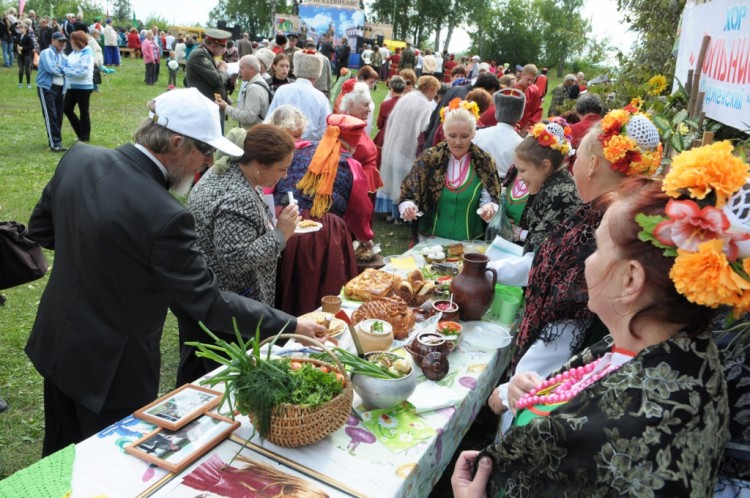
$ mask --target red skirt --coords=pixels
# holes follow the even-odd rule
[[[321,298],[328,295],[338,295],[345,283],[358,274],[352,239],[343,219],[331,213],[326,213],[320,221],[324,225],[318,232],[294,235],[288,240],[279,262],[277,282],[277,308],[297,317],[320,307]],[[311,218],[306,210],[300,214],[306,219]]]

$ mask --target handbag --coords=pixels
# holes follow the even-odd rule
[[[39,66],[39,53],[35,51],[33,54],[33,59],[32,63],[34,68],[38,68]]]
[[[102,84],[102,80],[101,73],[100,69],[98,65],[94,65],[93,78],[93,84],[98,85]]]
[[[28,237],[28,231],[24,225],[13,221],[0,222],[0,290],[9,288],[39,279],[47,273],[48,265],[40,246]]]

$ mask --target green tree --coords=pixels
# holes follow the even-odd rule
[[[154,26],[157,26],[159,31],[163,31],[166,32],[170,23],[167,19],[159,16],[155,16],[152,12],[146,19],[142,26],[146,29],[149,29]]]
[[[252,37],[267,36],[271,33],[273,13],[291,13],[291,4],[285,0],[220,0],[209,14],[209,24],[215,26],[219,20],[224,20],[230,25],[239,25]]]
[[[66,14],[69,13],[77,14],[79,5],[81,6],[84,14],[84,21],[88,23],[93,23],[94,18],[98,16],[104,17],[105,12],[99,2],[92,0],[83,0],[79,1],[75,0],[31,0],[26,3],[25,11],[34,10],[40,16],[48,15],[59,20],[64,20]],[[17,8],[17,1],[15,5]]]
[[[115,0],[113,6],[112,17],[118,21],[123,22],[131,22],[131,5],[130,0]]]
[[[539,61],[542,50],[541,32],[539,28],[540,20],[538,9],[534,3],[523,0],[500,0],[496,4],[489,6],[481,16],[477,16],[474,29],[469,29],[473,42],[471,50],[484,58],[491,58],[503,63],[507,62],[513,65]],[[479,43],[480,38],[482,42],[481,53]]]
[[[626,75],[641,71],[647,74],[670,74],[674,73],[675,59],[672,54],[680,19],[685,6],[686,0],[618,0],[618,8],[624,15],[625,22],[630,23],[632,30],[639,34],[634,51],[626,58],[622,57],[623,71]]]
[[[567,62],[580,57],[589,37],[591,27],[589,21],[581,17],[581,9],[584,0],[535,0],[535,6],[538,10],[541,22],[542,60],[548,66],[556,68],[558,77],[562,77]]]

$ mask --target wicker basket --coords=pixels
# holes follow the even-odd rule
[[[338,369],[344,377],[344,387],[340,394],[325,404],[312,408],[284,403],[274,408],[270,430],[265,439],[276,445],[284,447],[298,447],[310,445],[324,438],[344,425],[351,413],[353,398],[353,389],[351,381],[345,369],[337,357],[318,341],[296,334],[281,334],[278,338],[291,338],[308,342],[318,347],[331,356],[336,363],[335,367],[328,363],[312,359],[298,358],[294,360],[313,364],[318,366],[322,365],[331,366],[333,370]],[[261,346],[273,339],[269,338],[262,342]],[[255,423],[251,415],[250,420]]]
[[[418,307],[425,303],[426,301],[430,299],[433,293],[431,291],[427,294],[423,295],[413,294],[405,290],[400,289],[395,291],[395,295],[404,301],[410,307]]]

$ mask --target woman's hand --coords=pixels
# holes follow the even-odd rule
[[[491,203],[487,203],[479,208],[479,215],[485,222],[489,222],[493,218],[497,211],[497,208]]]
[[[277,223],[276,227],[282,234],[285,240],[288,240],[294,232],[301,218],[296,204],[290,204],[282,210],[277,219]]]
[[[510,405],[510,409],[515,416],[516,411],[516,404],[518,400],[540,384],[544,380],[534,372],[524,372],[514,375],[508,386],[508,401]]]
[[[521,240],[521,237],[523,230],[522,228],[512,224],[513,238],[514,241],[519,242],[523,242],[523,240]]]
[[[412,221],[417,218],[418,208],[413,202],[409,202],[408,206],[405,206],[401,213],[401,218],[405,221]]]
[[[460,455],[456,463],[451,479],[451,485],[455,498],[486,498],[486,487],[489,480],[492,468],[492,460],[488,457],[483,457],[479,463],[477,472],[472,481],[473,466],[475,461],[479,454],[479,451],[464,451]]]
[[[500,387],[497,387],[491,394],[488,400],[488,406],[496,415],[500,415],[508,409],[504,404],[502,399],[499,394],[500,392]]]

